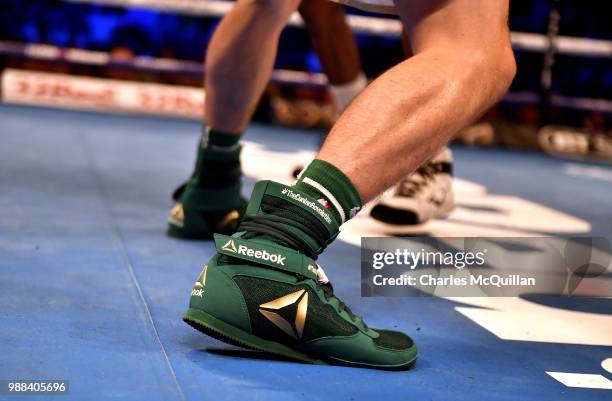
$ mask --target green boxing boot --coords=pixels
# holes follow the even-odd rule
[[[417,348],[409,336],[399,332],[370,328],[334,295],[333,289],[323,270],[313,259],[339,234],[337,218],[327,208],[326,202],[298,189],[269,181],[257,183],[239,231],[232,236],[214,235],[217,253],[204,268],[192,289],[189,307],[183,320],[196,329],[212,337],[234,345],[267,352],[304,362],[318,364],[335,364],[391,370],[409,369],[417,357]]]
[[[214,233],[231,233],[235,232],[248,202],[240,194],[241,184],[237,183],[229,187],[219,188],[202,188],[193,182],[198,179],[192,177],[189,182],[178,188],[172,197],[176,202],[170,213],[167,234],[172,237],[198,240],[211,239]]]
[[[231,233],[235,232],[248,202],[241,196],[241,176],[240,157],[241,147],[239,143],[240,136],[206,129],[203,133],[198,150],[194,172],[188,181],[175,190],[173,197],[175,204],[170,213],[167,234],[173,237],[188,239],[211,239],[213,233]]]

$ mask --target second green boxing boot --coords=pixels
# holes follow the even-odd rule
[[[400,370],[409,368],[417,357],[417,348],[411,338],[400,332],[370,328],[335,295],[331,284],[322,269],[313,259],[338,235],[339,224],[322,200],[296,188],[269,181],[257,182],[243,221],[238,232],[231,236],[215,235],[217,253],[204,268],[192,290],[189,306],[183,320],[201,332],[234,345],[268,352],[307,363],[346,365],[379,369]]]
[[[235,232],[246,207],[247,202],[241,195],[241,174],[240,158],[241,146],[239,142],[240,136],[236,134],[229,134],[213,130],[205,129],[200,140],[194,171],[188,181],[175,190],[173,197],[175,204],[170,213],[167,233],[169,236],[186,239],[211,239],[213,233],[231,233]]]
[[[248,202],[241,195],[241,187],[240,182],[229,187],[215,188],[203,188],[194,183],[195,178],[191,178],[189,182],[185,183],[175,191],[173,198],[176,202],[170,213],[167,235],[178,238],[202,240],[211,239],[214,233],[230,233],[235,232]]]

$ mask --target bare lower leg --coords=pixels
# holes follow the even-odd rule
[[[405,58],[410,58],[413,54],[413,53],[409,38],[405,28],[402,29],[401,40],[402,48],[404,55]]]
[[[353,34],[346,20],[343,6],[326,0],[303,0],[299,8],[299,12],[304,20],[311,39],[312,45],[322,65],[324,71],[331,85],[341,85],[351,82],[357,78],[362,71],[360,58]]]
[[[459,130],[475,119],[503,95],[514,74],[514,65],[507,27],[507,2],[484,0],[453,0],[445,1],[397,0],[403,22],[407,28],[415,56],[392,68],[372,83],[351,105],[336,123],[317,157],[333,164],[349,177],[361,195],[363,202],[367,202],[414,170],[442,146]]]
[[[352,31],[346,20],[343,6],[326,0],[303,0],[300,6],[299,11],[304,20],[311,39],[312,45],[322,65],[324,71],[327,76],[331,94],[336,106],[336,110],[338,114],[345,110],[352,101],[367,85],[367,80],[362,70],[358,49]]]
[[[205,63],[206,75],[205,79],[206,99],[204,118],[208,126],[220,131],[237,134],[244,131],[265,88],[271,74],[276,54],[280,34],[292,12],[296,10],[299,4],[298,0],[238,0],[232,9],[223,19],[216,30],[209,45]]]

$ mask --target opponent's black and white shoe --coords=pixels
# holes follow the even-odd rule
[[[431,219],[442,218],[449,214],[454,208],[454,197],[452,187],[452,154],[449,148],[444,148],[439,153],[413,173],[398,183],[396,187],[390,191],[390,195],[384,196],[372,207],[370,214],[373,218],[389,224],[406,225],[422,224]]]

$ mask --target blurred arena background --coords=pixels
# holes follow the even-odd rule
[[[202,67],[206,45],[220,18],[231,6],[231,2],[214,0],[79,0],[63,1],[41,0],[3,0],[0,21],[0,68],[2,72],[2,102],[8,103],[132,113],[148,113],[199,119],[203,110]],[[612,30],[607,2],[570,0],[512,0],[510,24],[518,66],[518,74],[508,95],[478,123],[460,133],[455,140],[466,145],[493,146],[538,150],[556,154],[612,160]],[[300,17],[296,14],[282,36],[273,79],[257,111],[255,120],[324,131],[333,122],[334,109],[318,59],[311,48]],[[356,35],[364,69],[370,80],[403,58],[400,36],[401,27],[396,18],[347,9],[349,21]]]
[[[450,216],[420,225],[385,224],[371,217],[367,208],[343,227],[342,235],[321,258],[340,295],[360,315],[372,316],[373,327],[390,327],[410,333],[423,351],[415,369],[406,375],[371,370],[304,365],[227,347],[191,329],[180,320],[196,275],[215,251],[213,242],[176,241],[165,236],[172,189],[190,173],[204,105],[203,66],[207,44],[221,17],[233,6],[231,0],[1,0],[0,32],[0,383],[5,379],[70,379],[70,400],[239,400],[364,400],[397,399],[432,400],[611,401],[612,384],[612,297],[552,297],[533,293],[518,297],[442,298],[361,298],[360,249],[362,237],[585,237],[612,238],[612,32],[609,0],[511,0],[510,26],[519,71],[508,94],[478,122],[457,135],[453,151],[457,167],[453,186],[457,207]],[[297,13],[282,35],[273,76],[245,137],[243,195],[260,179],[293,180],[292,169],[309,161],[337,113],[324,74]],[[369,80],[404,58],[397,18],[346,8]],[[576,255],[611,260],[610,248],[595,247]],[[612,278],[609,268],[600,278],[607,286]],[[516,253],[535,251],[523,246],[510,248]]]

